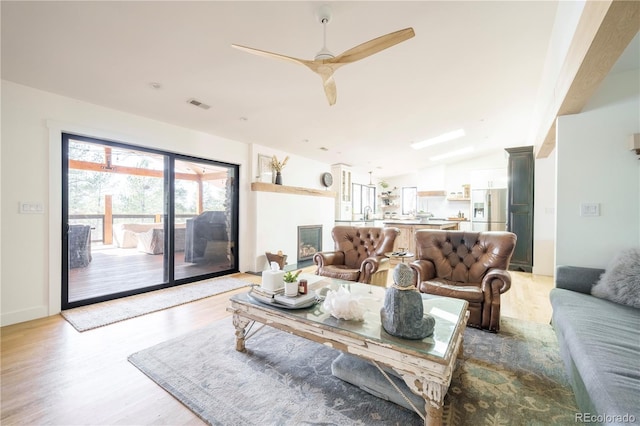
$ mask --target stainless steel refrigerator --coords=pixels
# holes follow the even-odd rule
[[[479,189],[472,191],[471,198],[472,209],[471,213],[472,217],[472,230],[477,232],[484,231],[505,231],[507,224],[507,189]]]

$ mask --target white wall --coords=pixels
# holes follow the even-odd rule
[[[605,80],[583,112],[579,114],[559,117],[557,124],[557,187],[556,264],[604,268],[614,255],[621,249],[640,246],[640,163],[637,156],[627,148],[628,135],[640,132],[640,72],[636,69],[611,75]],[[599,203],[601,212],[599,217],[583,217],[579,215],[580,203]]]
[[[556,163],[554,154],[546,158],[535,160],[534,204],[534,229],[533,258],[534,260],[532,272],[538,275],[554,276],[555,244],[556,190],[555,168]]]

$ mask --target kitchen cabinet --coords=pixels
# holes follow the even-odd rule
[[[511,261],[509,269],[527,272],[532,272],[533,260],[533,225],[534,177],[535,160],[532,145],[527,147],[509,148],[505,149],[509,153],[508,166],[508,172],[509,180],[507,200],[507,230],[516,234],[517,238],[516,246]]]
[[[331,171],[334,181],[334,189],[336,192],[335,215],[336,220],[352,220],[352,173],[350,168],[342,164],[337,164],[332,166]]]
[[[472,189],[482,189],[503,188],[507,188],[508,180],[508,170],[504,168],[497,168],[495,169],[483,169],[471,171],[470,176],[471,180],[470,184]]]

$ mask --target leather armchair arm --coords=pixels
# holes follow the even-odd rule
[[[382,255],[377,255],[375,256],[371,256],[365,259],[362,263],[360,269],[361,273],[359,279],[360,282],[370,282],[373,274],[380,270],[387,269],[389,268],[389,259]]]
[[[508,271],[500,269],[491,269],[485,276],[482,282],[481,286],[483,293],[492,293],[497,291],[500,295],[510,289],[511,283],[511,277]]]
[[[416,272],[416,285],[418,289],[420,288],[419,284],[424,281],[426,281],[435,277],[435,268],[434,264],[430,261],[420,259],[412,262],[408,265]]]
[[[510,289],[511,283],[511,277],[508,271],[500,269],[492,269],[484,276],[481,286],[484,296],[484,302],[482,312],[482,328],[495,332],[499,329],[500,317],[500,295]]]
[[[314,254],[313,259],[315,264],[320,268],[329,265],[335,265],[344,264],[345,257],[344,252],[340,251],[335,251],[331,252],[319,252]]]

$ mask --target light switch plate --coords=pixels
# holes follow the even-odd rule
[[[43,214],[44,210],[43,204],[39,202],[19,202],[19,212],[22,214]]]
[[[600,216],[600,205],[597,203],[581,203],[580,208],[580,216],[585,217],[589,217]]]

